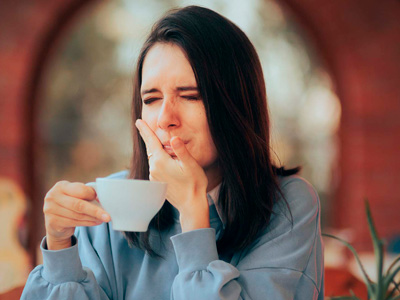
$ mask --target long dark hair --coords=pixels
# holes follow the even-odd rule
[[[253,45],[241,29],[224,17],[209,9],[196,6],[189,6],[184,8],[170,11],[154,25],[139,55],[134,82],[134,90],[132,108],[133,121],[141,117],[142,103],[140,93],[143,62],[150,48],[157,43],[171,43],[180,47],[186,55],[193,69],[201,97],[205,107],[209,128],[218,153],[218,158],[223,177],[219,195],[218,204],[226,223],[223,235],[217,242],[218,252],[242,250],[251,244],[260,232],[268,226],[272,212],[272,208],[281,193],[277,180],[277,175],[289,175],[297,173],[299,168],[287,170],[273,166],[271,158],[269,121],[265,83],[260,61]],[[151,255],[156,255],[149,242],[149,231],[154,229],[160,232],[171,227],[174,223],[171,204],[166,201],[159,213],[154,217],[147,233],[128,232],[124,233],[129,243],[148,251]],[[130,178],[149,179],[149,169],[145,145],[134,126],[133,131],[133,157]]]

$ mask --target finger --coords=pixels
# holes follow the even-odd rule
[[[93,200],[97,197],[96,192],[93,188],[82,183],[74,182],[76,183],[66,182],[61,182],[60,187],[62,192],[69,196],[86,200]]]
[[[69,228],[83,226],[87,227],[92,226],[96,226],[101,224],[101,222],[97,221],[98,222],[88,221],[76,220],[74,219],[66,218],[63,216],[55,215],[57,218],[57,222],[59,227],[64,228]]]
[[[140,134],[146,145],[147,153],[150,154],[150,153],[154,154],[157,152],[161,152],[163,151],[163,147],[160,141],[153,131],[151,129],[146,122],[140,119],[137,119],[135,123],[135,124],[138,129]]]
[[[46,214],[50,214],[62,216],[68,218],[77,220],[81,221],[100,222],[102,223],[103,221],[91,216],[84,214],[78,213],[69,209],[63,207],[59,205],[56,206],[58,207],[53,208],[49,206],[50,207],[45,207],[44,212]]]
[[[195,163],[197,164],[196,160],[193,157],[187,149],[185,145],[182,140],[178,137],[174,136],[170,141],[171,146],[177,157],[181,162],[187,165],[192,165]]]
[[[56,201],[59,205],[65,208],[81,214],[85,214],[92,217],[102,221],[106,222],[110,221],[110,216],[100,207],[94,204],[84,200],[68,196],[69,195],[63,195],[58,197]]]

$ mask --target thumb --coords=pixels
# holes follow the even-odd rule
[[[186,147],[182,140],[178,137],[173,137],[170,141],[171,146],[177,157],[182,163],[186,164],[190,164],[196,161],[194,159],[186,148]]]

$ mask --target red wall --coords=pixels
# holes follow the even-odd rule
[[[36,173],[35,147],[36,143],[34,129],[37,109],[41,103],[37,103],[40,93],[40,77],[59,41],[75,19],[87,11],[92,0],[24,0],[20,1],[2,0],[0,4],[0,141],[0,177],[7,177],[16,181],[22,187],[29,199],[31,209],[29,213],[29,247],[32,263],[35,264],[37,243],[44,236],[43,227],[42,201],[44,193],[41,189],[41,182]]]
[[[356,246],[360,249],[369,249],[370,242],[364,210],[364,198],[369,199],[379,234],[390,239],[395,235],[400,235],[400,2],[395,0],[382,1],[368,0],[340,0],[336,1],[298,0],[286,0],[289,6],[299,18],[312,37],[325,60],[337,87],[337,92],[342,104],[342,114],[340,134],[339,188],[333,204],[332,221],[338,227],[349,227],[355,230]]]
[[[282,2],[305,28],[331,73],[342,105],[342,116],[340,134],[339,188],[334,201],[331,221],[338,227],[352,227],[356,232],[356,248],[367,249],[369,242],[363,206],[364,196],[369,198],[380,234],[387,237],[400,233],[400,64],[400,2],[396,0],[377,1],[373,0],[342,0],[328,1],[306,0],[286,0]],[[0,6],[0,176],[9,177],[20,183],[36,208],[31,215],[31,226],[37,226],[37,220],[41,218],[41,194],[38,189],[39,179],[35,177],[33,125],[35,121],[36,98],[40,92],[38,84],[40,74],[63,32],[79,13],[83,14],[89,1],[67,0],[26,0],[22,1],[2,0]],[[31,250],[33,251],[36,240],[40,238],[40,234],[32,233]]]

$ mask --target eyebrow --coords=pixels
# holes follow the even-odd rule
[[[198,88],[195,86],[181,86],[176,88],[176,91],[198,91]],[[159,90],[155,88],[153,88],[151,89],[144,90],[141,94],[142,94],[142,96],[148,93],[159,92]]]

